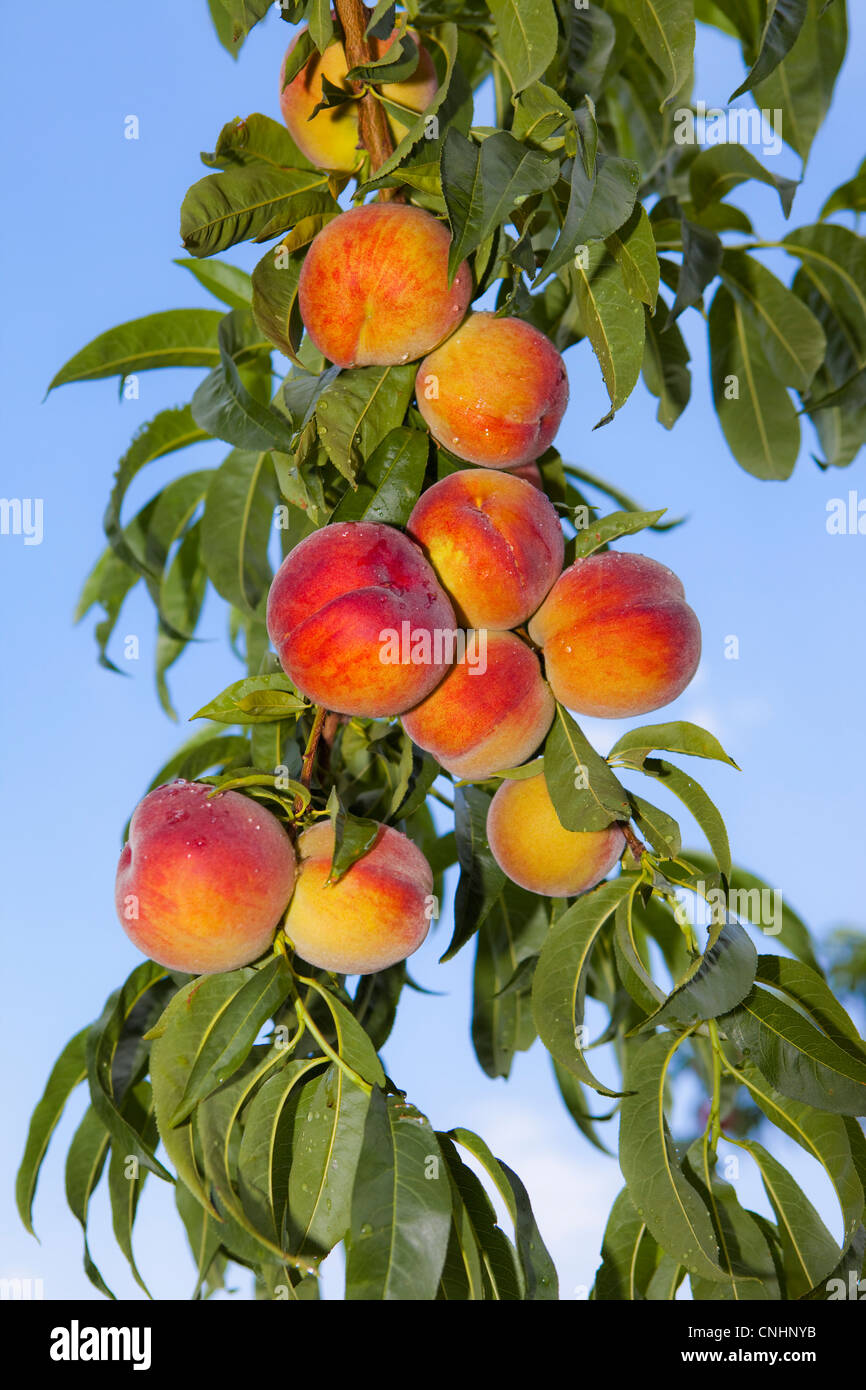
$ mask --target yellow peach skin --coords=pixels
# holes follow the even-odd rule
[[[536,776],[522,780],[505,780],[492,798],[487,823],[488,842],[495,860],[510,879],[531,892],[552,897],[569,897],[588,891],[604,879],[620,858],[626,843],[622,830],[615,824],[601,831],[581,832],[569,831],[560,824],[542,772]]]
[[[339,40],[331,43],[321,55],[315,52],[289,84],[283,85],[288,60],[305,29],[305,25],[290,46],[282,64],[280,78],[280,105],[284,121],[297,146],[310,162],[320,168],[349,174],[358,167],[362,156],[359,141],[357,102],[348,100],[343,104],[323,109],[313,117],[312,112],[322,98],[323,78],[350,93],[350,85],[346,80],[348,66],[343,45]],[[409,30],[409,36],[419,48],[419,61],[415,72],[402,82],[382,84],[380,90],[384,98],[419,114],[427,108],[436,92],[438,83],[432,60],[426,48],[417,44],[417,36]],[[387,39],[371,38],[370,43],[372,60],[377,61],[391,48],[397,33],[396,28]],[[406,125],[390,117],[391,132],[396,145],[406,132]]]
[[[564,362],[551,341],[532,325],[513,317],[498,317],[489,311],[471,314],[463,325],[421,363],[416,380],[416,396],[420,412],[437,441],[461,459],[481,466],[504,469],[519,467],[537,459],[552,443],[568,402],[568,382]]]
[[[422,547],[465,626],[490,629],[510,629],[519,626],[535,612],[563,568],[564,540],[558,515],[546,496],[529,482],[502,471],[476,468],[458,471],[442,479],[422,494],[408,521],[407,529]]]
[[[433,875],[427,860],[414,843],[393,828],[382,825],[371,849],[351,866],[336,883],[328,884],[334,847],[334,831],[330,822],[321,822],[304,831],[298,841],[299,867],[295,891],[284,923],[286,933],[299,954],[313,966],[341,974],[366,974],[387,968],[416,952],[428,933],[433,906]]]
[[[305,257],[299,278],[298,301],[302,319],[312,342],[325,357],[342,368],[403,363],[428,353],[461,323],[473,292],[468,265],[463,261],[451,286],[446,275],[451,236],[445,225],[423,209],[399,203],[371,203],[339,214],[315,236]]]
[[[179,781],[156,788],[141,801],[131,819],[129,837],[119,859],[115,895],[118,917],[128,937],[147,956],[170,969],[199,975],[231,970],[255,960],[266,950],[292,893],[296,859],[290,839],[275,816],[252,799],[230,790],[211,797],[212,788],[203,784]]]
[[[574,712],[605,718],[629,717],[648,713],[673,701],[690,683],[700,660],[701,637],[698,619],[685,601],[683,585],[671,570],[648,557],[613,551],[580,559],[561,575],[528,628],[531,639],[543,649],[546,676],[558,700]]]
[[[444,768],[458,778],[480,780],[524,762],[537,749],[551,726],[555,709],[554,699],[541,675],[538,659],[528,646],[511,632],[494,631],[469,634],[465,657],[452,668],[430,697],[402,717],[403,727],[418,746],[432,753]]]

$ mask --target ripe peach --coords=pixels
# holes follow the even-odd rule
[[[348,65],[343,45],[339,40],[332,42],[321,56],[315,52],[288,85],[283,85],[287,62],[306,26],[291,43],[283,61],[280,78],[280,104],[284,121],[297,146],[310,162],[321,168],[350,174],[359,164],[362,152],[359,146],[358,109],[355,101],[324,109],[311,119],[311,113],[322,97],[323,78],[351,93],[351,86],[346,80]],[[417,44],[417,36],[410,31],[409,36],[420,50],[418,66],[410,78],[398,83],[384,83],[379,89],[384,97],[416,113],[424,112],[436,92],[438,83],[432,60],[426,48]],[[397,35],[396,28],[387,39],[369,39],[372,59],[377,61],[390,49]],[[392,118],[389,123],[396,144],[408,128]]]
[[[171,969],[199,975],[228,971],[255,960],[266,950],[292,893],[296,859],[290,839],[275,816],[252,799],[230,790],[211,797],[212,788],[203,784],[179,781],[157,787],[145,796],[133,814],[117,872],[115,902],[121,926],[136,946],[153,960]]]
[[[402,716],[403,727],[418,746],[432,753],[445,769],[458,778],[480,780],[524,762],[538,747],[551,725],[556,704],[541,674],[538,658],[522,640],[508,631],[470,632],[465,656],[455,664],[435,690],[421,704]]]
[[[523,780],[505,780],[492,798],[487,821],[487,837],[492,854],[507,876],[523,888],[545,896],[568,897],[588,891],[604,879],[622,854],[626,842],[621,828],[615,824],[600,831],[576,832],[565,829],[558,819],[543,773]]]
[[[564,362],[551,341],[535,327],[519,319],[482,312],[472,314],[454,335],[422,361],[416,379],[416,395],[419,409],[436,440],[460,458],[485,467],[514,468],[537,459],[552,442],[568,403],[568,383]]]
[[[285,922],[286,933],[301,956],[313,966],[341,974],[366,974],[376,972],[405,959],[420,947],[428,932],[433,904],[433,873],[425,857],[413,842],[395,829],[382,825],[372,846],[335,884],[328,883],[334,847],[334,831],[330,822],[319,822],[303,832],[298,841],[299,867],[295,890]]]
[[[529,461],[531,462],[506,470],[510,476],[518,477],[526,481],[539,490],[544,491],[544,483],[542,475],[536,461]]]
[[[399,203],[373,203],[351,209],[332,219],[313,239],[302,266],[299,281],[299,308],[310,339],[325,357],[342,368],[370,365],[393,365],[421,357],[439,344],[462,321],[472,294],[471,273],[463,261],[452,284],[448,286],[447,270],[450,235],[445,225],[423,209]]]
[[[672,702],[690,683],[700,660],[701,636],[698,619],[685,601],[683,585],[671,570],[648,557],[621,552],[608,552],[579,559],[562,575],[529,625],[529,635],[543,650],[547,678],[558,700],[576,713],[611,718],[644,714]]]
[[[468,469],[447,476],[422,494],[408,521],[407,530],[420,543],[463,622],[468,627],[496,629],[516,628],[534,613],[561,572],[564,552],[564,539],[558,515],[546,495],[521,478],[499,471]]]
[[[324,526],[301,541],[285,558],[272,583],[267,606],[267,628],[284,670],[306,698],[333,711],[358,716],[382,716],[402,713],[426,697],[439,682],[453,659],[454,610],[419,548],[397,529],[380,523],[351,522]]]

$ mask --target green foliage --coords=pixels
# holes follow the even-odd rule
[[[440,897],[445,870],[458,866],[449,959],[475,938],[471,1041],[485,1075],[508,1078],[517,1053],[540,1043],[550,1055],[560,1096],[580,1135],[607,1155],[604,1126],[617,1117],[624,1186],[608,1219],[592,1298],[671,1300],[685,1277],[696,1300],[822,1298],[832,1273],[864,1268],[866,1042],[824,978],[807,926],[764,880],[733,863],[723,816],[702,786],[667,755],[737,764],[710,733],[682,720],[629,729],[604,758],[560,706],[539,759],[501,776],[543,775],[561,825],[572,831],[629,830],[618,874],[575,900],[541,898],[506,880],[487,843],[486,818],[497,780],[454,787],[453,830],[440,822],[446,774],[390,720],[338,719],[312,762],[322,723],[269,655],[263,614],[278,540],[283,553],[327,521],[376,521],[403,528],[421,492],[456,463],[432,444],[413,402],[416,364],[336,370],[309,343],[297,306],[298,282],[308,243],[337,212],[348,180],[312,168],[281,125],[258,113],[224,126],[180,212],[185,268],[224,308],[166,310],[104,332],[57,372],[50,387],[180,365],[206,370],[190,401],[157,414],[119,461],[104,520],[107,546],[84,585],[77,616],[102,607],[95,637],[105,666],[125,598],[143,582],[157,612],[157,690],[170,712],[166,672],[193,640],[207,594],[224,600],[230,641],[244,672],[191,716],[206,722],[157,771],[152,785],[185,776],[264,800],[292,830],[330,816],[335,832],[334,881],[368,851],[379,820],[403,829],[428,857]],[[819,221],[767,242],[730,198],[749,181],[773,188],[788,218],[797,191],[737,142],[696,148],[678,139],[691,106],[695,21],[715,24],[742,44],[745,92],[783,114],[783,136],[804,162],[829,104],[847,40],[844,0],[698,3],[687,0],[605,0],[581,11],[563,0],[446,1],[407,7],[436,65],[440,87],[424,113],[407,113],[377,90],[418,61],[408,41],[355,73],[406,131],[379,169],[360,157],[355,198],[390,188],[450,222],[452,275],[467,256],[479,291],[494,289],[497,311],[531,321],[587,371],[601,370],[612,413],[624,407],[642,372],[664,428],[673,429],[692,397],[688,336],[701,315],[708,319],[711,389],[722,432],[738,464],[760,479],[789,477],[801,448],[801,417],[815,433],[823,467],[849,465],[866,439],[866,249],[858,232],[826,219],[866,207],[863,168],[825,200]],[[15,1194],[28,1231],[41,1161],[70,1095],[86,1081],[91,1102],[69,1148],[65,1192],[83,1232],[86,1275],[110,1298],[87,1244],[89,1206],[106,1172],[114,1235],[140,1285],[131,1238],[146,1174],[171,1182],[196,1265],[195,1299],[222,1287],[229,1263],[251,1269],[261,1298],[317,1299],[319,1263],[340,1243],[346,1248],[346,1297],[353,1300],[546,1300],[558,1297],[557,1278],[520,1178],[468,1129],[436,1130],[386,1073],[379,1057],[409,979],[404,963],[362,978],[351,996],[342,977],[305,966],[280,930],[270,954],[244,969],[190,980],[145,962],[62,1051],[32,1118]],[[662,533],[677,525],[549,451],[539,462],[546,492],[566,514],[587,509],[569,549],[579,559],[646,528]],[[819,1162],[838,1199],[844,1238],[838,1244],[771,1149],[778,1131]],[[230,447],[221,464],[171,479],[128,520],[125,494],[147,465],[214,438]],[[727,1137],[760,1172],[774,1220],[747,1211],[717,1168],[726,1111],[746,1117]],[[288,23],[309,23],[286,80],[333,36],[329,4],[300,0],[281,7]],[[218,39],[234,57],[269,5],[209,0]],[[633,790],[643,776],[664,787],[692,813],[711,851],[684,849],[677,819]],[[708,1117],[672,1133],[671,1093],[686,1067],[707,1096]],[[251,276],[214,255],[245,240],[271,243]],[[472,93],[492,73],[497,127],[473,126]],[[841,963],[846,985],[863,981],[860,936]],[[788,284],[761,257],[781,247],[794,263]],[[588,996],[606,1019],[590,1042],[585,1021]],[[273,348],[291,360],[289,375],[275,382]],[[391,23],[384,2],[369,17],[370,28]],[[759,954],[762,931],[786,954]],[[703,903],[710,911],[705,945],[697,939]],[[504,1204],[509,1230],[499,1225],[491,1193]]]

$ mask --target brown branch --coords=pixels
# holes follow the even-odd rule
[[[626,840],[632,854],[636,861],[640,864],[646,846],[637,836],[633,831],[627,822],[621,822],[620,827]]]
[[[309,789],[318,745],[321,736],[327,713],[324,707],[317,707],[309,737],[303,754],[300,781],[305,788]],[[302,813],[304,806],[303,798],[299,796],[295,799],[293,810],[296,817]]]
[[[358,106],[360,144],[366,149],[370,157],[371,171],[373,175],[394,151],[394,145],[386,113],[383,106],[369,90],[359,99]],[[346,58],[350,69],[370,62],[373,55],[364,33],[371,14],[362,0],[335,0],[335,8],[343,33]],[[380,195],[383,200],[400,198],[399,189],[382,189]],[[363,92],[363,82],[357,81],[352,84],[357,93]]]

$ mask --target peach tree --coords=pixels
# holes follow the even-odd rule
[[[447,900],[454,931],[441,960],[475,950],[471,1044],[485,1074],[507,1078],[518,1050],[547,1049],[565,1107],[588,1142],[604,1150],[603,1126],[617,1119],[623,1187],[608,1218],[593,1299],[671,1299],[686,1278],[695,1299],[823,1299],[864,1264],[866,1045],[824,976],[807,927],[787,904],[772,929],[782,953],[762,951],[764,882],[734,863],[723,818],[695,776],[696,758],[735,763],[711,734],[682,720],[633,725],[603,757],[580,730],[579,717],[636,717],[664,707],[689,683],[700,654],[700,628],[679,579],[660,563],[615,548],[622,538],[675,525],[561,456],[553,442],[568,396],[563,354],[586,338],[610,397],[606,425],[643,378],[669,431],[690,401],[688,325],[708,324],[712,402],[735,462],[761,479],[791,475],[807,424],[820,468],[848,465],[866,438],[866,244],[834,215],[866,207],[863,169],[827,198],[820,221],[765,240],[731,195],[751,180],[771,186],[788,218],[797,191],[734,138],[720,142],[692,93],[696,20],[740,41],[748,91],[805,165],[846,50],[845,0],[599,0],[410,0],[404,5],[285,0],[269,24],[281,121],[259,112],[225,124],[181,208],[182,264],[223,307],[165,310],[106,331],[63,366],[51,386],[175,366],[205,370],[189,402],[156,415],[120,460],[105,514],[106,547],[81,592],[79,616],[101,607],[96,636],[105,667],[126,595],[143,583],[156,610],[156,690],[172,716],[166,673],[193,640],[208,590],[226,602],[229,642],[245,673],[189,714],[200,726],[158,771],[132,819],[116,883],[119,922],[147,957],[62,1051],[34,1113],[18,1180],[18,1208],[28,1229],[41,1161],[69,1096],[83,1084],[91,1100],[69,1150],[66,1193],[84,1231],[87,1276],[110,1295],[86,1245],[88,1203],[106,1168],[115,1235],[139,1283],[131,1232],[146,1178],[172,1183],[197,1267],[196,1298],[221,1288],[229,1263],[251,1269],[260,1297],[317,1299],[320,1260],[344,1245],[347,1299],[557,1299],[557,1278],[520,1178],[468,1129],[436,1130],[379,1059],[410,976],[406,962]],[[131,483],[151,461],[215,438],[231,447],[221,466],[179,474],[130,518],[123,503]],[[780,1131],[823,1167],[841,1208],[840,1244],[771,1148]],[[717,1161],[722,1128],[759,1170],[773,1217],[747,1210]],[[263,0],[209,0],[218,38],[233,56],[272,5]],[[707,1096],[702,1113],[674,1134],[669,1102],[687,1068]],[[681,802],[704,834],[704,848],[684,848],[678,821],[642,794],[660,785]],[[251,276],[220,254],[247,240],[268,245]],[[607,1043],[618,1071],[599,1080],[591,1048]],[[790,258],[790,284],[765,264],[767,251]],[[590,1038],[587,997],[608,1019]],[[479,89],[496,125],[475,123]]]

